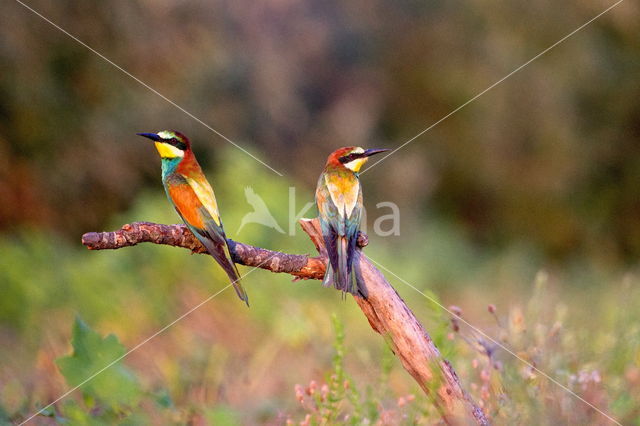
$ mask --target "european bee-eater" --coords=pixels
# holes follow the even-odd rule
[[[213,189],[207,180],[191,149],[190,142],[186,136],[176,131],[161,131],[157,133],[139,133],[137,134],[155,141],[155,146],[161,158],[163,184],[169,199],[182,219],[190,230],[206,248],[209,254],[217,261],[227,274],[240,298],[248,304],[248,297],[240,282],[240,275],[231,257]]]
[[[361,168],[367,161],[369,156],[387,151],[389,149],[364,149],[360,147],[344,147],[335,151],[329,156],[323,172],[318,181],[316,192],[316,202],[319,212],[319,219],[329,259],[323,283],[326,287],[333,284],[336,289],[355,294],[359,292],[363,297],[367,296],[366,289],[357,274],[352,274],[352,267],[355,253],[357,238],[360,227],[363,205],[362,189],[359,179],[359,172]]]

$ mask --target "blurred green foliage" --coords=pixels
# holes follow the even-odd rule
[[[599,1],[572,1],[560,7],[545,0],[494,5],[479,2],[351,1],[252,2],[184,3],[170,0],[159,5],[146,0],[109,2],[63,0],[52,3],[35,1],[31,6],[283,173],[296,185],[312,189],[328,152],[345,145],[395,147],[421,131],[601,11],[607,6]],[[393,201],[402,207],[404,234],[422,226],[426,214],[445,219],[469,238],[488,247],[529,244],[553,260],[568,261],[585,256],[608,264],[634,263],[640,253],[640,175],[639,47],[640,13],[634,3],[623,3],[363,176],[369,197]],[[21,225],[45,226],[74,239],[80,232],[103,228],[116,212],[126,211],[145,189],[157,183],[157,162],[148,145],[134,137],[134,132],[178,128],[194,139],[196,150],[204,160],[229,161],[220,147],[228,143],[19,5],[9,3],[0,30],[0,194],[0,229],[15,231]],[[240,175],[219,176],[216,190]],[[255,161],[250,170],[264,168]]]
[[[264,199],[281,228],[290,230],[290,187],[295,187],[295,213],[313,199],[313,188],[327,153],[340,146],[397,147],[607,7],[593,0],[558,5],[545,0],[496,4],[483,2],[279,1],[189,2],[36,0],[28,4],[286,175],[277,176],[19,5],[8,1],[0,18],[0,349],[0,422],[19,421],[56,398],[109,358],[140,342],[224,286],[227,279],[211,259],[173,248],[147,245],[109,252],[87,252],[78,241],[83,232],[115,228],[134,220],[178,222],[161,189],[157,156],[151,145],[133,134],[175,127],[189,135],[215,189],[228,235],[244,242],[294,253],[312,252],[312,245],[300,231],[293,237],[253,223],[239,230],[242,217],[251,210],[243,194],[247,186]],[[401,236],[381,238],[373,235],[366,253],[423,292],[427,299],[386,273],[496,424],[602,424],[602,417],[466,327],[456,332],[436,303],[461,306],[466,319],[625,424],[639,424],[640,366],[637,259],[640,252],[640,103],[640,43],[640,10],[634,2],[624,3],[362,176],[370,226],[379,200],[394,201],[401,209]],[[289,277],[243,268],[253,307],[247,309],[226,291],[130,355],[103,379],[66,398],[44,414],[53,422],[147,424],[316,422],[328,417],[349,423],[359,419],[387,424],[437,421],[431,406],[350,301],[314,282],[290,283]],[[131,389],[131,398],[107,390],[121,382]],[[76,323],[73,337],[69,330],[79,315],[91,328]],[[487,304],[498,305],[495,316],[486,314]],[[81,342],[100,351],[83,352]]]

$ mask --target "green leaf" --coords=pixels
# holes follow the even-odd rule
[[[86,402],[93,401],[88,405],[103,404],[116,411],[121,411],[138,403],[142,395],[138,381],[128,368],[123,365],[121,361],[114,362],[126,353],[125,347],[120,343],[115,335],[111,334],[103,338],[77,317],[74,324],[72,340],[73,354],[57,359],[56,362],[70,387],[80,386]]]

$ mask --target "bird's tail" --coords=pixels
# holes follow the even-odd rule
[[[234,273],[230,273],[230,271],[225,268],[225,271],[229,277],[238,296],[242,300],[249,306],[248,295],[241,284],[239,272],[234,262],[230,261],[230,266]]]
[[[225,241],[224,245],[220,244],[216,245],[211,241],[205,239],[203,242],[212,256],[224,270],[228,276],[239,298],[245,302],[249,307],[248,296],[241,284],[239,272],[234,262],[232,261],[231,256]]]
[[[339,284],[337,288],[345,292],[353,293],[353,281],[350,272],[349,263],[349,243],[346,236],[339,236],[336,246],[338,253],[338,267],[336,273],[336,283]]]
[[[361,296],[366,299],[368,294],[360,268],[360,252],[356,250],[351,251],[353,258],[350,263],[347,256],[348,244],[346,237],[338,237],[336,247],[338,255],[337,268],[334,268],[330,260],[327,264],[327,269],[323,281],[323,285],[327,287],[332,286],[339,290]]]
[[[329,286],[333,285],[337,289],[346,292],[355,294],[356,290],[354,284],[348,257],[349,247],[347,236],[337,236],[335,245],[337,253],[337,264],[335,268],[330,261],[327,265],[327,270],[322,285]]]

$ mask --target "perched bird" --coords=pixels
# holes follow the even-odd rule
[[[254,211],[246,214],[241,220],[240,226],[236,233],[239,234],[244,226],[249,223],[257,223],[274,229],[283,234],[285,233],[271,213],[263,199],[250,187],[245,187],[245,197],[248,203],[253,207]]]
[[[319,219],[329,259],[323,282],[325,286],[334,285],[336,289],[355,294],[359,292],[363,297],[367,296],[366,289],[359,278],[358,274],[352,274],[357,238],[360,226],[363,205],[362,190],[359,178],[359,170],[367,161],[369,156],[387,151],[388,149],[364,149],[360,147],[344,147],[335,151],[329,156],[323,172],[318,181],[316,192],[316,202],[319,212]]]
[[[169,199],[182,219],[190,230],[206,248],[209,254],[217,261],[227,274],[240,298],[248,304],[248,297],[240,282],[240,275],[231,257],[214,193],[191,149],[190,142],[186,136],[176,131],[161,131],[157,133],[138,133],[138,135],[155,141],[155,146],[161,158],[162,172],[162,181]]]

